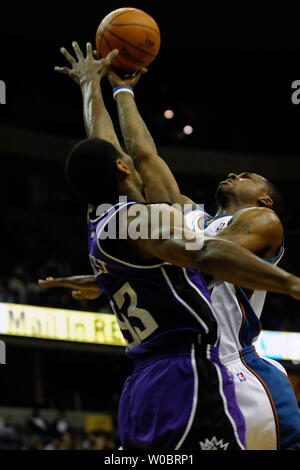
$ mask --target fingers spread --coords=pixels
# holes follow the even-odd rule
[[[72,45],[75,52],[76,58],[77,56],[78,61],[84,60],[84,57],[82,52],[77,42],[73,40]]]
[[[115,49],[113,50],[107,55],[105,59],[103,59],[105,62],[106,63],[109,65],[114,58],[117,57],[117,56],[119,53],[118,49]]]
[[[60,51],[62,54],[71,65],[72,65],[77,62],[76,61],[74,57],[63,47],[60,49]]]
[[[92,45],[89,41],[86,45],[86,56],[93,57],[93,52]]]
[[[59,67],[55,66],[54,69],[56,72],[69,75],[70,73],[70,69],[66,67]]]

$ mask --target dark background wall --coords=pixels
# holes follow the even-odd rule
[[[251,4],[235,9],[215,4],[207,5],[186,1],[177,5],[172,2],[149,3],[141,1],[129,3],[151,14],[160,26],[162,38],[161,51],[135,90],[136,101],[162,155],[173,169],[184,193],[201,203],[211,212],[215,211],[214,194],[218,181],[230,171],[255,171],[271,179],[283,192],[287,204],[284,219],[286,252],[280,266],[300,275],[300,258],[298,244],[300,229],[299,189],[300,179],[300,107],[291,103],[292,83],[300,74],[300,47],[293,12],[273,9],[265,12]],[[72,51],[71,42],[76,39],[83,48],[88,40],[94,42],[95,31],[101,19],[113,9],[129,5],[120,1],[107,4],[63,2],[59,5],[45,3],[35,6],[30,3],[6,5],[0,24],[0,79],[6,82],[7,104],[0,107],[0,163],[1,173],[0,196],[1,229],[0,300],[99,311],[108,309],[106,301],[77,304],[69,294],[53,291],[49,295],[37,288],[36,279],[49,275],[87,272],[89,268],[87,257],[85,214],[71,197],[65,183],[63,169],[65,159],[73,144],[85,137],[82,116],[82,105],[79,87],[68,78],[54,72],[53,65],[65,65],[59,50],[62,45]],[[262,319],[264,329],[299,331],[299,303],[281,295],[269,295]],[[26,363],[28,383],[26,395],[9,394],[9,385],[1,404],[28,405],[33,385],[32,353],[28,349]],[[11,347],[4,380],[17,386],[20,348]],[[55,367],[71,368],[77,362],[76,355],[62,365],[59,355],[52,355],[52,366],[46,352],[42,353],[45,370],[49,368],[51,380],[55,378]],[[105,366],[113,381],[121,370],[116,393],[130,368],[127,363],[113,360]],[[105,100],[119,134],[115,107],[108,82],[102,81]],[[89,384],[83,402],[94,404],[93,385]],[[76,368],[79,381],[87,379],[83,364]],[[167,121],[162,114],[167,109],[174,109],[175,117]],[[193,126],[194,132],[187,136],[181,131],[186,124]],[[111,395],[111,386],[108,380],[106,392]],[[56,380],[62,381],[61,368]],[[69,378],[69,389],[75,386]],[[61,398],[56,394],[57,407]],[[87,364],[91,358],[84,356]]]

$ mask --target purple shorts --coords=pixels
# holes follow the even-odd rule
[[[200,347],[192,344],[190,350],[182,352],[157,355],[150,359],[137,363],[133,373],[126,381],[123,389],[119,407],[119,433],[122,446],[124,450],[144,449],[149,450],[185,450],[194,451],[214,449],[227,450],[242,450],[246,448],[245,439],[245,422],[240,410],[237,406],[233,383],[226,369],[219,361],[217,349],[211,346]]]

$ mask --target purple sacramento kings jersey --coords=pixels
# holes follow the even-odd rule
[[[177,350],[198,340],[199,335],[204,335],[212,345],[218,340],[218,329],[211,305],[209,293],[205,282],[200,273],[194,270],[174,266],[160,260],[155,260],[150,264],[141,259],[141,265],[135,265],[121,259],[115,258],[113,253],[106,252],[105,241],[101,238],[101,234],[118,214],[120,210],[135,203],[119,203],[102,215],[89,222],[89,257],[99,287],[108,295],[112,308],[116,315],[121,330],[127,344],[126,352],[129,357],[138,358],[154,351],[167,350],[174,346]]]
[[[174,266],[160,260],[140,260],[137,265],[127,261],[125,244],[123,259],[119,239],[106,241],[103,234],[109,230],[109,226],[123,210],[136,202],[118,204],[99,216],[89,221],[89,253],[91,265],[100,289],[107,294],[127,344],[126,353],[135,363],[134,371],[125,382],[119,404],[118,419],[118,430],[123,450],[139,449],[164,450],[197,450],[215,448],[232,450],[244,448],[244,420],[236,404],[232,380],[218,358],[218,329],[205,280],[198,271]]]

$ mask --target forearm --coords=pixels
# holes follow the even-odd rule
[[[57,278],[57,281],[62,280],[70,284],[71,287],[75,286],[83,286],[87,288],[92,289],[92,288],[96,290],[99,289],[97,282],[96,284],[95,276],[93,275],[73,275],[75,276],[71,276],[64,278]]]
[[[112,121],[108,112],[106,109],[102,94],[101,88],[98,81],[94,80],[88,80],[81,84],[81,88],[83,101],[83,116],[86,133],[89,138],[96,137],[104,139],[110,142],[120,149],[120,145],[116,134],[114,128]]]
[[[291,294],[289,291],[290,285],[295,277],[289,273],[273,265],[262,260],[247,250],[234,243],[223,240],[210,239],[205,241],[203,248],[195,258],[195,262],[197,269],[211,275],[216,278],[225,281],[254,290],[265,290],[285,294]]]
[[[94,275],[73,275],[75,276],[53,278],[55,277],[49,277],[45,279],[40,279],[38,284],[42,287],[63,287],[75,289],[86,289],[90,291],[96,291],[94,292],[100,291],[98,284],[96,282]]]
[[[116,101],[120,126],[123,138],[127,151],[136,161],[137,169],[140,163],[143,158],[148,158],[149,154],[156,158],[157,154],[157,150],[153,139],[146,125],[139,112],[133,96],[127,92],[121,92],[116,95]]]
[[[174,227],[169,239],[163,240],[163,233],[161,229],[156,241],[154,239],[143,242],[145,249],[155,257],[163,260],[175,265],[194,269],[218,279],[229,282],[236,285],[255,290],[265,290],[285,294],[292,295],[290,289],[294,280],[300,281],[297,277],[273,265],[262,260],[248,250],[236,244],[229,241],[218,239],[206,239],[201,249],[200,249],[202,242],[201,235],[193,232],[194,238],[187,239],[185,236],[192,233],[187,230],[183,231],[181,227]],[[191,243],[199,242],[199,248],[187,249],[187,243]]]
[[[128,154],[135,160],[136,167],[145,185],[145,194],[146,200],[153,202],[164,201],[175,204],[182,204],[182,196],[174,175],[166,163],[157,153],[157,149],[153,139],[137,108],[134,98],[129,92],[121,92],[116,95],[116,99],[119,119],[122,134]]]

